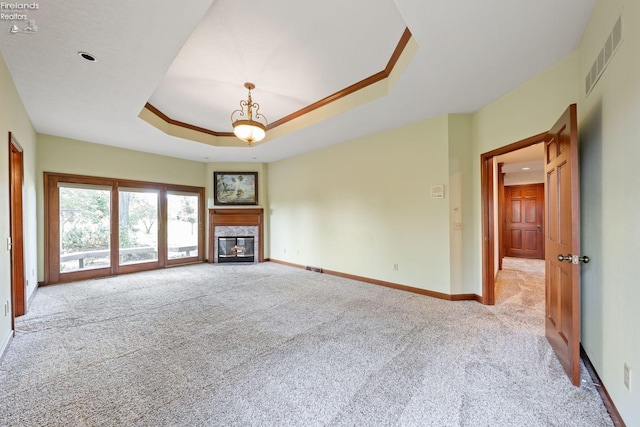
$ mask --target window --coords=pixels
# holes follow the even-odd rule
[[[45,283],[54,283],[120,274],[204,260],[204,188],[71,175],[45,173]]]

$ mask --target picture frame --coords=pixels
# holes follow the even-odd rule
[[[214,205],[258,205],[258,172],[214,172]]]

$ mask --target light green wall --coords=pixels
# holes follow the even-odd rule
[[[38,172],[52,172],[135,180],[176,184],[180,185],[203,186],[206,167],[203,163],[147,153],[104,145],[89,143],[82,141],[42,134],[38,134],[38,153],[37,160]]]
[[[429,261],[430,256],[418,257],[424,269],[410,272],[389,272],[386,264],[393,265],[381,253],[379,262],[358,267],[346,257],[331,261],[342,268],[321,267],[451,294],[481,294],[481,273],[480,154],[547,130],[570,103],[577,102],[577,54],[574,54],[472,115],[454,114],[351,142],[358,154],[337,154],[347,148],[339,146],[270,165],[270,191],[274,213],[272,239],[279,239],[293,227],[303,229],[312,228],[326,216],[317,214],[314,199],[329,191],[319,183],[324,179],[321,171],[316,175],[309,175],[317,162],[328,170],[343,169],[378,176],[378,169],[395,171],[399,175],[395,179],[408,175],[415,176],[414,170],[434,170],[431,161],[435,161],[441,171],[443,166],[448,166],[447,176],[439,180],[446,186],[447,211],[433,211],[421,220],[425,223],[403,221],[395,227],[408,234],[411,229],[420,230],[432,223],[442,223],[449,236],[438,244],[449,246],[449,282],[445,285],[425,280],[424,270],[429,270],[435,265],[442,266],[440,261]],[[321,261],[315,257],[300,255],[293,236],[287,236],[281,247],[272,246],[274,258],[301,264]],[[296,197],[313,200],[295,204],[296,211],[279,214],[273,198],[276,192],[283,203],[287,200],[288,194],[281,194],[280,181],[273,181],[276,170],[283,175],[282,182],[299,193]],[[381,211],[372,217],[363,213],[343,218],[362,227],[362,220],[381,216],[386,219],[398,213]],[[425,146],[418,142],[425,138],[432,144],[438,140],[444,157],[439,158],[421,151]],[[393,192],[378,191],[370,197],[379,204],[391,204],[400,196]],[[361,194],[367,197],[358,180],[347,179],[341,184],[343,192],[351,191],[353,195]],[[368,246],[385,246],[384,231],[373,238],[367,237]],[[428,199],[430,186],[437,182],[426,180],[420,190]],[[276,228],[278,214],[289,227]],[[405,168],[402,162],[414,162],[421,161],[413,168]],[[315,247],[319,256],[328,247],[329,243],[322,247]],[[320,209],[339,209],[322,202]],[[356,213],[364,211],[366,205],[351,209]],[[325,241],[332,242],[327,233],[322,232]],[[399,142],[403,140],[407,143],[401,152]],[[455,230],[454,223],[461,223],[462,230]],[[376,150],[372,150],[371,141],[377,141]],[[284,254],[284,250],[292,246],[294,251]],[[411,195],[414,190],[410,188],[404,191]],[[411,145],[407,142],[413,140],[419,141]],[[437,128],[433,123],[438,123],[443,127]],[[304,207],[306,214],[298,212]],[[419,251],[425,253],[424,247]]]
[[[24,189],[23,194],[24,216],[25,278],[27,282],[26,295],[28,299],[36,288],[36,227],[35,159],[36,145],[36,135],[3,58],[0,53],[0,234],[0,354],[11,334],[11,313],[5,314],[4,306],[7,301],[11,306],[11,263],[10,252],[7,248],[7,240],[10,236],[9,201],[9,179],[8,168],[9,160],[8,133],[11,132],[23,150],[24,172]]]
[[[472,130],[472,115],[455,114],[448,116],[449,126],[449,192],[448,190],[450,225],[450,248],[451,294],[475,293],[474,289],[469,286],[475,273],[472,269],[472,265],[475,231],[473,218],[472,199],[473,177],[471,172],[473,163]],[[456,224],[460,225],[456,229]]]
[[[450,294],[449,202],[448,196],[444,199],[430,199],[431,185],[444,184],[447,195],[449,178],[448,116],[440,117],[269,164],[268,188],[271,213],[271,258],[302,265],[307,265]],[[394,271],[393,264],[398,264],[398,271]]]
[[[638,305],[640,294],[637,267],[640,256],[640,227],[639,223],[640,201],[638,190],[638,171],[640,160],[640,50],[640,3],[636,0],[598,0],[579,50],[579,64],[580,98],[578,106],[580,129],[581,207],[581,235],[583,252],[591,257],[592,261],[582,267],[582,344],[598,372],[615,404],[628,426],[640,426],[640,311]],[[622,13],[623,41],[590,95],[585,97],[584,80],[618,18]],[[632,367],[632,392],[628,391],[623,384],[624,362]]]
[[[451,294],[481,294],[481,263],[480,154],[548,130],[568,105],[578,100],[577,53],[569,57],[472,115],[449,115],[347,143],[269,165],[269,189],[272,213],[272,257],[302,265],[311,264],[328,269]],[[430,235],[425,244],[412,246],[418,253],[408,258],[418,263],[403,271],[402,261],[398,272],[392,271],[394,249],[404,244],[391,236],[431,233],[434,223],[442,229],[436,241]],[[361,181],[364,175],[372,182],[378,182],[381,176],[392,182],[414,177],[419,179],[411,184],[372,189]],[[430,186],[439,183],[445,184],[446,204],[429,199]],[[350,252],[357,242],[365,242],[367,257],[350,258],[342,252]],[[346,176],[338,185],[328,185],[334,177],[326,178],[326,171]],[[431,253],[438,247],[438,255],[449,254],[447,260]],[[411,200],[413,194],[421,194],[421,199]],[[460,223],[463,230],[455,230],[454,223]],[[422,204],[432,209],[427,214]],[[443,266],[449,267],[446,275],[442,271]],[[437,156],[434,147],[441,150]],[[298,246],[311,246],[304,250]]]
[[[206,165],[203,163],[152,154],[43,134],[38,134],[37,167],[38,221],[38,268],[39,280],[43,280],[44,269],[43,202],[43,172],[52,172],[153,182],[192,186],[205,187],[206,178]]]

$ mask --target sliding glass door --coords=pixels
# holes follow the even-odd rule
[[[59,262],[59,273],[94,269],[108,269],[111,265],[110,249],[111,245],[111,188],[103,186],[63,183],[59,184],[59,249],[60,253]]]
[[[168,214],[167,229],[168,251],[168,260],[172,260],[184,258],[192,258],[198,256],[198,242],[199,232],[201,225],[199,221],[198,208],[199,204],[199,195],[195,193],[173,192],[169,191],[167,195],[167,208]]]
[[[119,228],[119,265],[149,263],[158,261],[159,224],[159,191],[152,189],[119,188],[118,218]]]
[[[204,188],[144,182],[49,173],[45,173],[45,284],[99,277],[152,269],[204,260]]]

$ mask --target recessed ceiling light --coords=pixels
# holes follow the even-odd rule
[[[96,62],[97,60],[95,56],[86,52],[80,52],[82,51],[78,52],[78,55],[88,61],[92,62]]]
[[[527,171],[530,170],[530,167],[523,167],[522,169],[523,171]]]

